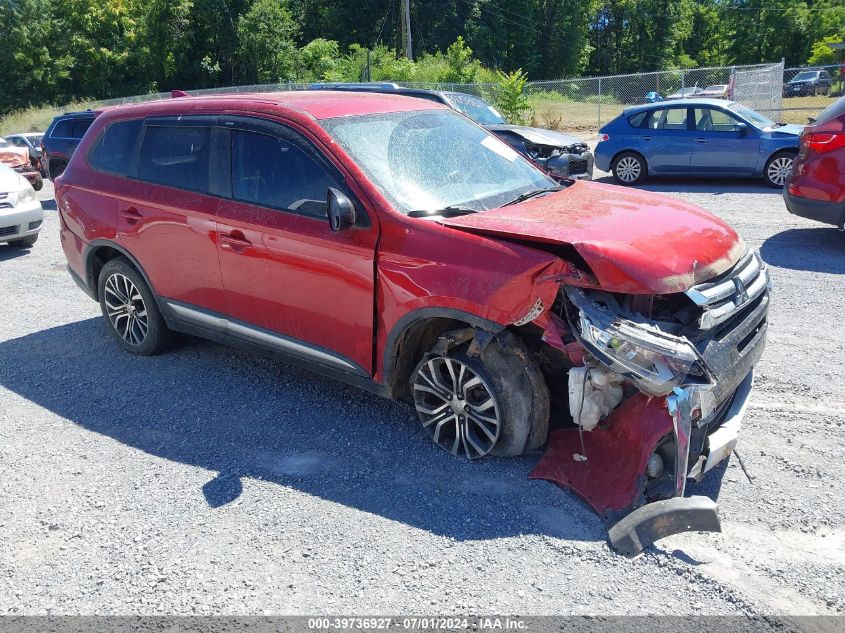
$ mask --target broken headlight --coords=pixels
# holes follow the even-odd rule
[[[651,395],[664,395],[683,382],[689,374],[703,375],[699,353],[687,339],[668,334],[653,325],[635,322],[616,315],[592,300],[581,289],[567,288],[566,293],[572,303],[578,310],[578,322],[571,324],[576,327],[585,346],[598,360],[635,383],[641,391]]]

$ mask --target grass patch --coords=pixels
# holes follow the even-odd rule
[[[15,133],[32,132],[44,132],[54,117],[65,112],[84,110],[93,106],[95,102],[77,102],[62,106],[48,106],[32,107],[14,111],[0,118],[0,137]]]

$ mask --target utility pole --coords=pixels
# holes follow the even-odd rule
[[[405,55],[409,60],[413,61],[412,43],[410,17],[410,0],[400,0],[400,8],[402,16],[402,35],[403,45],[405,49]]]

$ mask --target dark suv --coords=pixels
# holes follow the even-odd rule
[[[824,70],[806,70],[799,73],[783,86],[783,96],[787,97],[817,95],[822,94],[827,96],[830,92],[832,82],[832,78],[828,71]]]
[[[713,501],[683,497],[687,478],[698,479],[732,453],[751,391],[753,370],[765,347],[769,288],[766,266],[730,226],[696,206],[658,194],[585,181],[559,183],[469,118],[437,103],[389,94],[294,92],[176,99],[110,108],[97,117],[56,186],[62,245],[74,280],[100,305],[108,330],[123,349],[142,356],[164,351],[176,330],[279,357],[411,405],[424,431],[442,448],[460,457],[511,456],[550,446],[534,474],[573,488],[610,522],[655,499],[665,501],[622,525],[658,521],[640,535],[637,545],[676,529],[710,529],[716,519]]]
[[[96,114],[90,110],[86,111],[67,113],[55,117],[45,133],[41,141],[42,155],[42,164],[48,178],[53,179],[61,175],[83,136],[94,120]]]
[[[317,83],[309,85],[309,90],[362,91],[396,94],[438,102],[458,111],[483,126],[556,179],[592,179],[594,159],[586,143],[577,137],[552,130],[525,126],[510,125],[495,108],[479,97],[465,93],[409,88],[393,83]]]

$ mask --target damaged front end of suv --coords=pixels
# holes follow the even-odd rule
[[[716,503],[703,497],[684,498],[687,478],[699,479],[732,452],[751,391],[754,367],[765,347],[770,280],[765,266],[757,254],[749,251],[725,273],[682,292],[666,295],[627,295],[563,285],[543,336],[547,344],[567,352],[574,365],[568,372],[568,407],[573,425],[551,431],[547,451],[530,476],[554,481],[577,492],[611,525],[609,538],[618,551],[633,555],[658,538],[685,530],[719,530]]]

